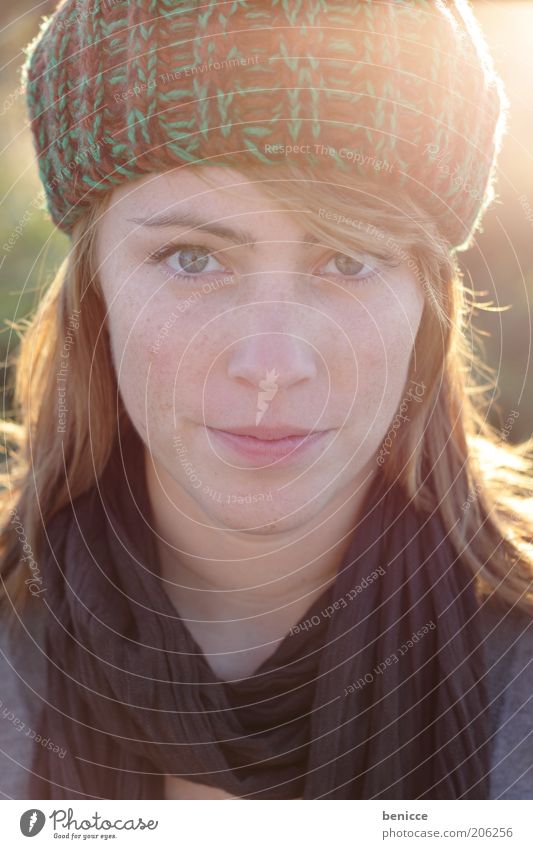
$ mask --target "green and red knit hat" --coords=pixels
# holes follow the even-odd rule
[[[67,234],[99,194],[148,173],[190,164],[244,166],[253,159],[269,164],[274,174],[277,165],[291,159],[320,174],[336,172],[338,183],[368,175],[392,184],[416,199],[435,219],[453,248],[468,245],[493,197],[496,162],[506,124],[508,101],[468,0],[344,0],[184,0],[63,0],[27,49],[23,77],[40,174],[52,220]]]

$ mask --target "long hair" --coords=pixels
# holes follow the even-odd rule
[[[454,250],[440,234],[438,223],[407,196],[388,186],[380,175],[355,182],[321,180],[318,173],[303,175],[295,166],[275,174],[259,163],[242,170],[248,180],[258,180],[260,187],[307,226],[328,247],[371,254],[393,264],[405,261],[424,289],[425,303],[410,365],[409,378],[426,388],[417,403],[409,404],[410,417],[388,439],[386,451],[381,451],[381,472],[391,484],[397,482],[418,507],[439,511],[460,563],[473,574],[479,595],[496,593],[510,604],[532,611],[533,532],[533,439],[515,446],[487,422],[488,394],[497,382],[476,351],[471,322],[473,310],[486,308],[465,284]],[[95,257],[95,231],[112,192],[97,200],[74,229],[70,250],[22,337],[15,359],[13,419],[5,422],[6,462],[1,499],[0,566],[2,600],[13,614],[22,609],[30,593],[46,593],[38,568],[48,520],[69,502],[94,485],[104,469],[120,423],[129,421],[119,395]],[[209,185],[208,174],[199,172]]]

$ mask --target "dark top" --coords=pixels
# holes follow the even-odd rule
[[[490,799],[533,799],[533,746],[531,697],[533,692],[533,629],[530,616],[516,607],[507,613],[496,600],[492,599],[483,606],[484,643],[493,736],[490,779]],[[0,798],[29,800],[28,782],[35,745],[47,745],[47,740],[37,740],[35,728],[42,699],[45,695],[45,657],[43,653],[43,629],[42,606],[39,600],[30,596],[29,607],[23,619],[24,628],[19,630],[14,640],[8,637],[5,620],[0,617]],[[273,689],[262,690],[265,678],[253,677],[227,687],[233,699],[237,689],[241,700],[239,714],[241,721],[256,727],[261,721],[261,713],[268,711],[268,701],[258,704],[259,698],[273,696]],[[288,634],[271,657],[267,658],[257,672],[285,664],[305,646],[307,655],[311,647],[317,645],[326,617],[321,617],[320,623],[292,635]],[[301,620],[310,619],[325,606],[320,597]],[[244,711],[243,700],[250,692],[254,693],[256,704]],[[285,665],[285,674],[290,677],[290,666]],[[275,674],[270,677],[270,686],[274,685]]]

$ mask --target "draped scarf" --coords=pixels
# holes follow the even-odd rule
[[[95,485],[57,513],[46,525],[46,546],[42,560],[46,630],[47,684],[37,730],[67,752],[61,757],[42,746],[35,746],[31,798],[164,798],[164,775],[174,775],[219,788],[239,798],[372,799],[489,799],[489,723],[479,609],[473,581],[452,548],[438,511],[421,513],[398,485],[386,486],[381,476],[370,489],[333,582],[287,635],[278,651],[252,674],[232,687],[215,674],[162,585],[152,510],[147,491],[141,439],[133,428],[117,439],[106,468]]]

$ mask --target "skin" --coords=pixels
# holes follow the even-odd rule
[[[355,257],[347,264],[326,242],[310,244],[304,226],[241,173],[212,165],[208,170],[215,189],[205,185],[193,168],[148,175],[114,190],[112,200],[98,224],[97,255],[116,372],[124,406],[145,444],[145,464],[165,589],[218,676],[229,680],[253,673],[335,577],[366,496],[379,469],[375,458],[407,389],[411,356],[425,301],[420,284],[404,264],[391,269],[368,257]],[[206,428],[254,427],[260,383],[275,368],[277,390],[268,403],[260,425],[333,430],[326,440],[284,466],[268,460],[251,463],[228,452]],[[162,213],[182,215],[186,211],[205,221],[249,233],[246,245],[187,225],[156,227],[137,222]],[[172,798],[227,798],[227,793],[168,778],[167,795]],[[179,243],[214,251],[202,275],[184,272]],[[157,262],[149,258],[172,241],[174,253]]]

